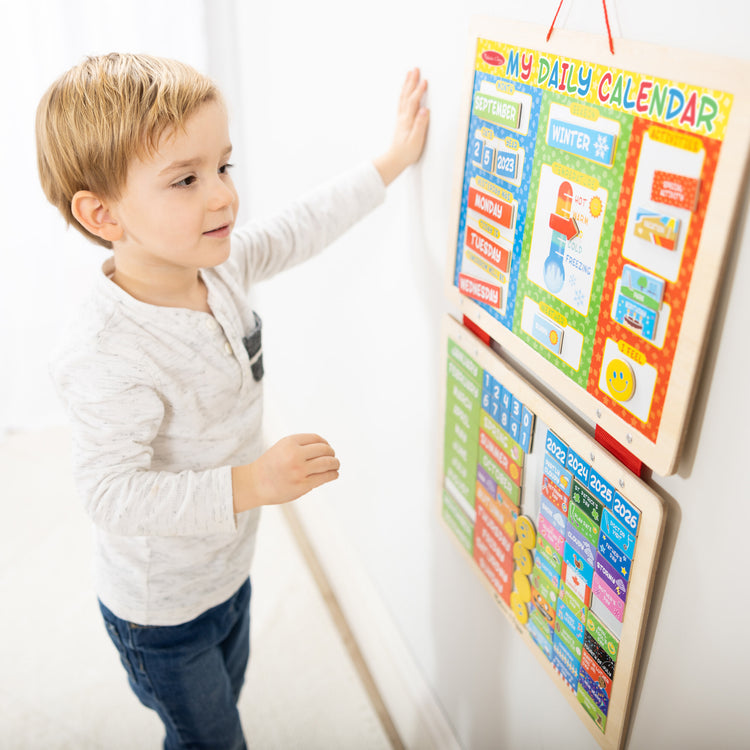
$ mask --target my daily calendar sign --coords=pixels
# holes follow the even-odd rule
[[[460,135],[454,192],[457,209],[450,241],[448,289],[461,311],[538,377],[657,473],[674,471],[699,370],[747,158],[750,125],[747,64],[618,40],[616,56],[609,53],[602,38],[556,30],[547,44],[542,28],[488,19],[473,26],[464,107],[466,128]]]

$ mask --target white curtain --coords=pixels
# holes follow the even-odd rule
[[[49,0],[0,0],[0,73],[2,112],[0,119],[0,347],[0,436],[9,431],[64,422],[64,417],[48,375],[49,353],[62,328],[107,253],[71,229],[65,230],[62,218],[44,197],[37,178],[34,134],[36,104],[49,84],[66,69],[89,55],[115,51],[145,52],[178,58],[217,78],[230,97],[237,93],[236,80],[232,77],[236,27],[232,21],[235,10],[234,0]]]

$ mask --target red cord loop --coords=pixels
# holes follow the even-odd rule
[[[613,40],[610,26],[606,4],[606,0],[602,0],[602,3],[605,21],[608,37],[610,53],[614,54]],[[546,41],[549,41],[564,0],[560,0],[559,4],[546,37]]]
[[[559,13],[562,6],[564,0],[560,0],[558,7],[546,37],[546,41],[549,41],[550,38]]]
[[[602,0],[603,11],[604,11],[605,22],[607,30],[609,43],[609,47],[611,54],[614,54],[613,41],[609,22],[607,9],[606,4],[606,0]]]

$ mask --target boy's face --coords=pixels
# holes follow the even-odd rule
[[[154,154],[143,159],[134,158],[129,166],[127,179],[121,198],[110,209],[123,232],[121,238],[114,243],[116,253],[127,253],[130,260],[159,270],[190,270],[216,266],[229,258],[230,234],[236,218],[239,202],[237,193],[229,173],[231,150],[226,112],[218,102],[207,102],[187,120],[185,130],[169,131],[162,137]]]

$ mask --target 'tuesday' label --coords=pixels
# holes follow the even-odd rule
[[[498,244],[490,240],[470,227],[468,227],[466,233],[466,245],[477,252],[483,258],[503,272],[508,273],[510,255],[509,251]]]

